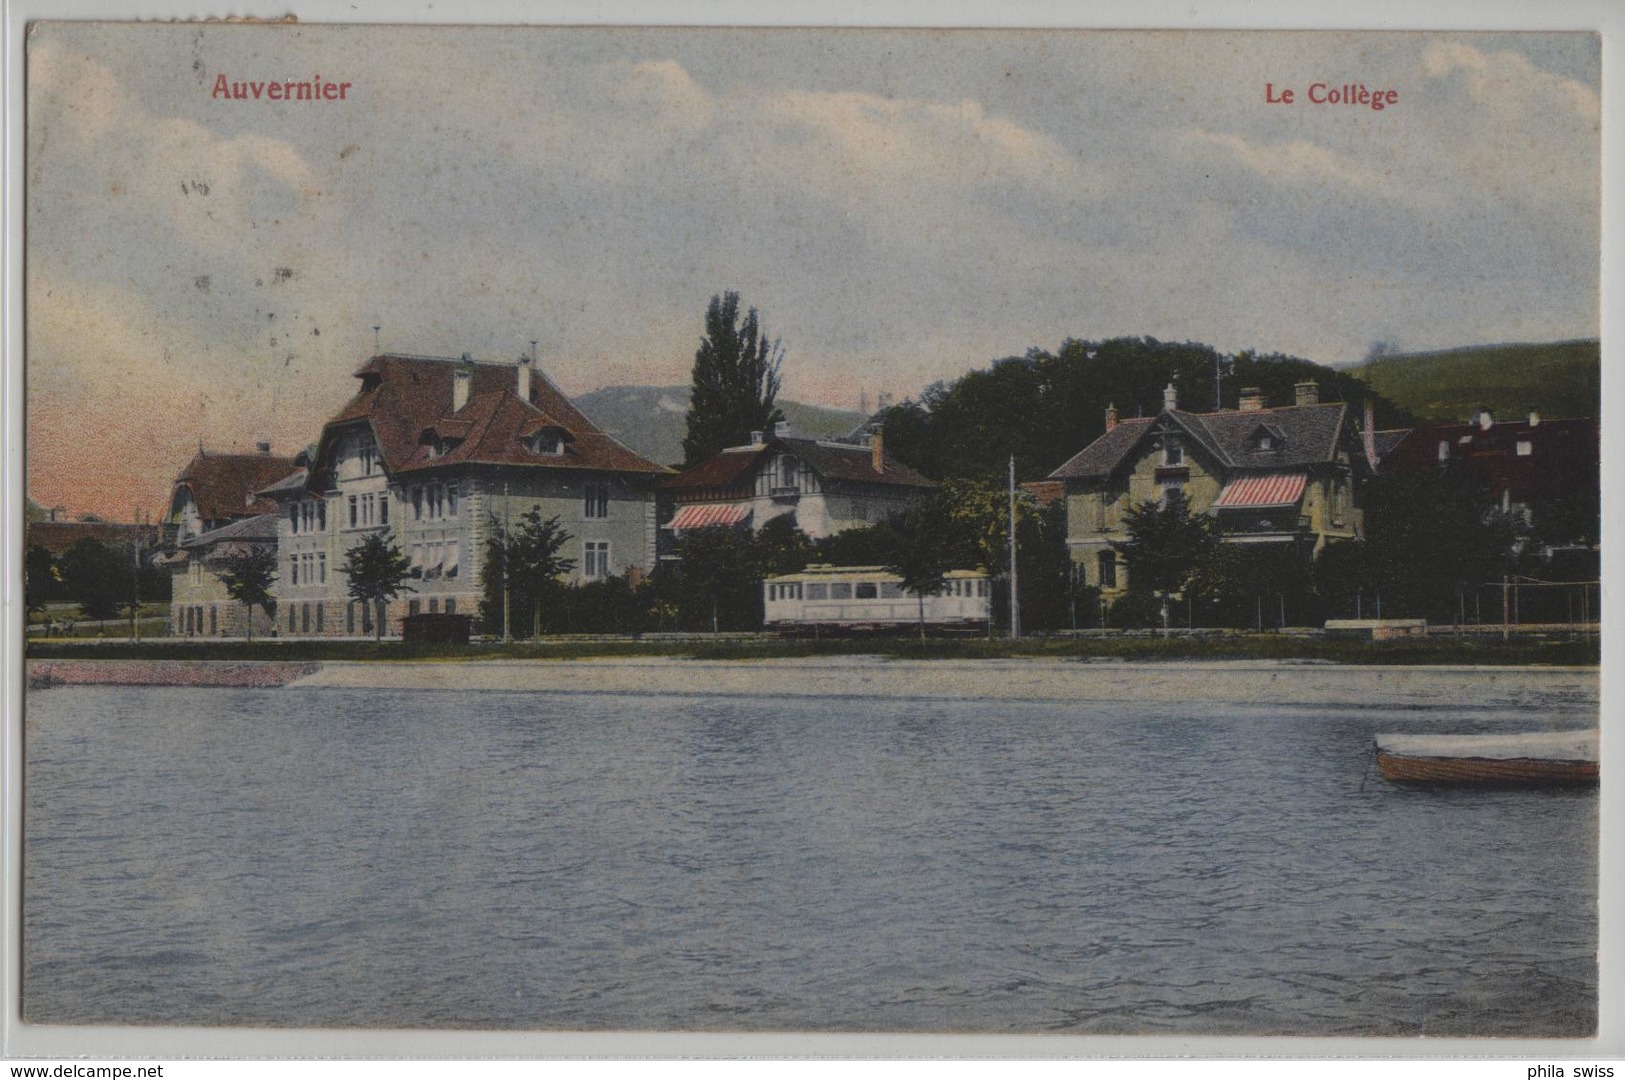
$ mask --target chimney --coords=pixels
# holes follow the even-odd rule
[[[875,426],[870,438],[871,458],[872,469],[878,474],[885,472],[885,464],[883,442],[883,426]]]
[[[516,388],[517,396],[522,400],[529,403],[532,399],[533,357],[526,355],[521,355],[517,364],[517,383]]]
[[[1239,411],[1245,412],[1254,411],[1262,411],[1265,407],[1264,403],[1265,399],[1261,389],[1257,387],[1248,387],[1241,389],[1239,399]]]
[[[893,395],[889,392],[880,392],[877,398],[877,411],[884,411],[891,408],[894,402]]]
[[[271,443],[268,441],[260,441],[256,443],[256,451],[262,455],[269,455],[271,451]]]
[[[1105,413],[1105,430],[1108,432],[1112,431],[1117,425],[1118,419],[1118,414],[1114,404],[1108,404]]]
[[[1483,431],[1488,431],[1492,426],[1494,421],[1492,411],[1488,406],[1480,405],[1474,412],[1472,422]]]
[[[1295,405],[1300,406],[1310,406],[1319,404],[1319,396],[1318,383],[1313,381],[1295,383]]]
[[[1541,419],[1541,415],[1538,409],[1533,407],[1529,410],[1528,417],[1528,426],[1532,428],[1539,426]]]
[[[750,445],[762,445],[764,441],[764,433],[759,430],[754,430],[750,432]]]
[[[1171,381],[1165,388],[1163,392],[1163,411],[1173,411],[1177,409],[1177,392],[1174,384]]]
[[[454,378],[452,408],[453,413],[461,411],[468,403],[473,375],[473,365],[471,355],[465,352],[455,372]]]
[[[786,437],[790,435],[791,427],[789,420],[780,420],[775,425],[774,434],[779,437]]]

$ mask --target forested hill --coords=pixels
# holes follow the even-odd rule
[[[1388,354],[1346,369],[1423,420],[1458,421],[1466,420],[1477,405],[1488,405],[1498,417],[1522,415],[1533,406],[1549,417],[1598,417],[1600,408],[1600,343],[1595,338],[1551,343],[1483,345],[1432,352]]]
[[[614,386],[579,395],[575,400],[582,411],[606,432],[640,454],[658,463],[671,465],[682,462],[690,388],[685,386]],[[794,428],[802,432],[827,437],[846,435],[864,419],[862,413],[818,407],[782,400],[777,403]]]
[[[899,458],[930,476],[1002,482],[1010,454],[1015,455],[1019,480],[1041,479],[1103,433],[1107,405],[1115,406],[1121,418],[1156,414],[1162,407],[1164,386],[1175,383],[1179,408],[1202,413],[1214,409],[1216,367],[1220,408],[1236,409],[1242,388],[1259,387],[1269,407],[1293,404],[1295,383],[1315,381],[1322,403],[1343,402],[1360,409],[1371,395],[1379,428],[1412,423],[1410,414],[1369,390],[1355,375],[1296,357],[1245,352],[1228,358],[1206,344],[1161,342],[1150,338],[1118,338],[1104,341],[1068,340],[1053,352],[1035,349],[927,388],[918,400],[892,408],[885,419],[887,445]]]

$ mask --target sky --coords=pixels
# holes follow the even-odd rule
[[[512,361],[536,339],[542,368],[570,394],[616,384],[686,384],[710,296],[735,289],[785,347],[784,398],[851,409],[883,392],[909,398],[931,382],[1066,339],[1139,335],[1351,363],[1379,342],[1405,350],[1598,336],[1600,46],[1592,34],[573,29],[45,23],[27,45],[26,341],[29,492],[36,503],[122,520],[163,511],[172,479],[197,449],[297,451],[355,390],[352,373],[376,349]],[[310,80],[350,83],[342,101],[224,100],[216,82]],[[1385,109],[1308,102],[1315,82],[1397,92]]]

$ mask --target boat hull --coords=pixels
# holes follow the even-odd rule
[[[1380,774],[1390,782],[1408,783],[1522,786],[1539,785],[1595,785],[1599,779],[1598,763],[1590,761],[1515,759],[1458,758],[1404,755],[1379,750],[1376,756]]]

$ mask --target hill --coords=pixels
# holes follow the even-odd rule
[[[1548,417],[1598,417],[1600,408],[1600,341],[1588,339],[1563,342],[1483,345],[1432,352],[1388,354],[1346,370],[1423,420],[1464,421],[1477,405],[1487,405],[1499,416],[1517,416],[1534,406]]]
[[[666,464],[680,464],[690,390],[685,386],[614,386],[586,393],[574,399],[583,412],[605,431],[632,449],[653,461]],[[778,405],[797,431],[824,437],[844,436],[866,418],[860,412],[832,409],[781,400]]]

